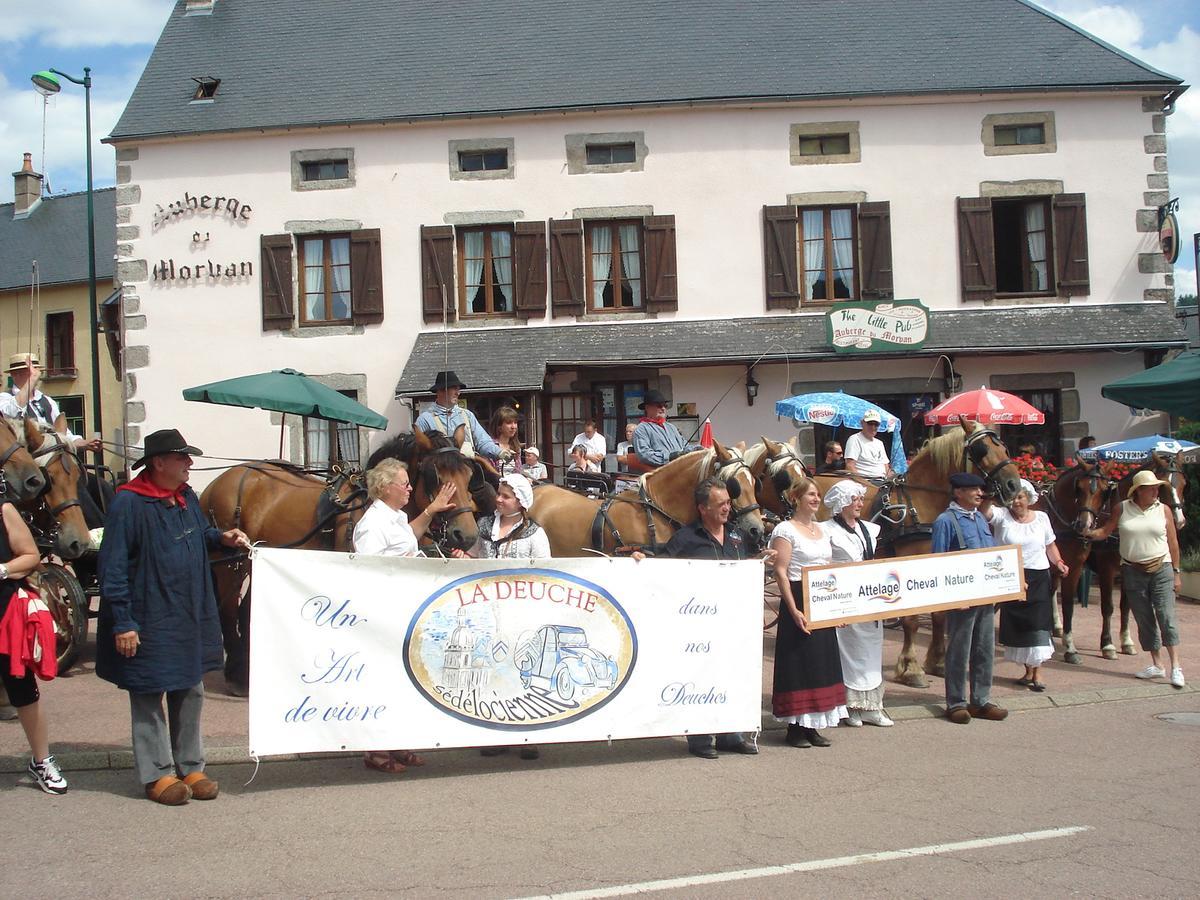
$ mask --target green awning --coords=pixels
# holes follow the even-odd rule
[[[1194,419],[1200,419],[1200,351],[1193,350],[1184,353],[1172,360],[1103,386],[1101,392],[1104,397],[1134,407],[1157,410]]]

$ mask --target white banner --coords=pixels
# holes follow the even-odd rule
[[[325,552],[263,548],[254,551],[249,729],[250,753],[258,755],[340,750],[438,748],[563,742],[757,730],[761,720],[763,570],[761,561],[726,563],[676,560],[580,559],[476,561],[384,558]]]
[[[998,547],[810,567],[804,570],[804,612],[811,628],[817,628],[1002,602],[1023,597],[1025,589],[1021,551],[1016,545],[1003,545]]]

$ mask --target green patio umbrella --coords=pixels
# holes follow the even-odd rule
[[[385,429],[388,425],[387,419],[354,400],[293,369],[286,368],[260,374],[243,376],[184,389],[182,393],[186,400],[269,410],[357,425],[377,429]]]
[[[1158,410],[1192,419],[1200,419],[1200,351],[1193,350],[1184,353],[1172,360],[1103,386],[1101,392],[1104,397],[1134,407]]]

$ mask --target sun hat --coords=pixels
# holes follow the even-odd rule
[[[461,380],[453,370],[445,370],[437,373],[434,383],[430,388],[430,393],[437,393],[438,391],[457,387],[461,389],[466,389],[467,385]]]
[[[146,437],[143,448],[143,456],[131,464],[131,469],[141,468],[152,457],[169,453],[180,452],[193,456],[203,456],[202,451],[193,446],[189,445],[177,429],[165,429],[154,432]]]
[[[40,367],[40,362],[36,354],[28,353],[18,353],[10,356],[9,364],[5,372],[10,373],[26,369],[29,364]]]
[[[1169,482],[1161,480],[1151,470],[1141,470],[1134,475],[1131,485],[1127,493],[1127,499],[1132,499],[1138,488],[1153,485],[1158,485],[1172,487]]]

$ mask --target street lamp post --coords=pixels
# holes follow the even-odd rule
[[[103,437],[101,401],[99,338],[99,329],[95,261],[95,229],[91,129],[90,93],[92,83],[89,67],[84,67],[82,80],[53,68],[33,74],[31,80],[37,90],[45,96],[57,93],[61,90],[61,84],[56,76],[60,76],[75,84],[83,86],[85,91],[86,183],[88,262],[89,323],[91,355],[92,404],[92,418],[93,434]],[[97,464],[103,467],[104,461],[102,448],[97,451]]]

